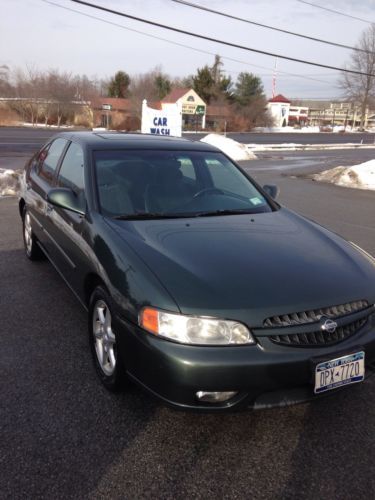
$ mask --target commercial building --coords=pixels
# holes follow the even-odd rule
[[[362,119],[361,107],[352,102],[317,100],[294,100],[292,105],[307,106],[308,108],[308,114],[309,124],[313,126],[327,127],[328,126],[345,126],[360,127]],[[365,112],[364,121],[364,129],[375,125],[375,118],[374,111],[367,108]]]
[[[175,106],[177,102],[181,105],[182,113],[182,127],[185,129],[204,129],[206,125],[206,104],[193,89],[185,88],[176,88],[171,91],[160,103],[162,111],[171,106]]]

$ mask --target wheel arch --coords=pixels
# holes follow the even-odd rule
[[[104,281],[98,274],[94,273],[90,273],[85,277],[84,284],[84,299],[86,306],[89,306],[90,302],[90,298],[92,294],[96,287],[100,286],[104,288],[105,289],[107,293],[109,293],[108,288],[105,283]]]
[[[19,202],[19,213],[22,218],[23,214],[24,208],[26,204],[26,203],[24,199],[22,197]]]

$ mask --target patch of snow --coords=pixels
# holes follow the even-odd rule
[[[339,133],[351,131],[349,127],[344,128],[346,127],[343,126],[336,125],[332,127],[332,132],[335,133]]]
[[[201,141],[216,147],[222,151],[233,160],[235,161],[250,160],[257,159],[256,155],[252,152],[247,149],[247,146],[224,136],[217,134],[209,134],[202,138]]]
[[[320,130],[319,126],[307,126],[299,128],[295,128],[291,126],[287,126],[285,127],[257,127],[253,129],[254,132],[269,133],[316,133],[320,132]]]
[[[269,144],[264,144],[250,143],[252,144],[247,144],[246,147],[251,151],[271,151],[275,149],[278,150],[280,149],[285,150],[295,150],[298,148],[300,148],[304,146],[301,144],[295,143],[291,143]]]
[[[375,190],[375,159],[350,167],[344,167],[340,166],[320,173],[313,176],[314,180],[329,182],[341,186],[364,189]]]
[[[51,124],[51,125],[43,123],[34,123],[34,124],[27,122],[25,122],[21,124],[21,126],[26,127],[39,128],[58,129],[71,129],[75,127],[72,125],[61,125],[59,126]]]
[[[340,125],[334,126],[328,125],[321,128],[325,129],[323,130],[318,126],[306,126],[299,128],[295,128],[291,126],[281,127],[257,127],[252,130],[253,132],[270,133],[320,133],[332,132],[336,133],[349,132],[354,132],[358,131],[350,126],[345,127]]]
[[[13,170],[0,168],[0,197],[7,196],[14,196],[18,194],[20,185],[20,181],[21,171],[15,171]]]
[[[301,129],[299,129],[299,132],[304,133],[316,133],[320,132],[320,130],[319,126],[304,126],[306,127],[301,127]]]
[[[371,149],[375,148],[375,143],[371,144],[363,144],[363,141],[357,143],[335,143],[313,144],[289,143],[265,144],[258,144],[254,143],[245,145],[251,151],[259,152],[270,151],[279,151],[316,150],[357,149]]]

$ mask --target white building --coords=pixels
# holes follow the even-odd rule
[[[268,105],[267,106],[270,113],[274,121],[274,127],[281,127],[288,126],[289,122],[289,113],[291,102],[283,96],[284,95],[279,94],[268,101]]]

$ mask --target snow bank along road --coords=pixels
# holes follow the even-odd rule
[[[375,498],[375,477],[373,473],[375,424],[375,377],[362,385],[347,389],[329,398],[295,407],[223,416],[194,414],[173,411],[158,404],[138,389],[116,395],[109,394],[99,385],[90,360],[86,329],[86,315],[49,262],[29,263],[23,255],[20,222],[15,198],[2,198],[0,202],[0,305],[2,346],[0,350],[0,436],[0,489],[2,499],[35,498],[151,498],[160,499],[203,498],[207,499],[226,498],[371,498]],[[276,169],[262,169],[262,162],[250,161],[244,165],[260,184],[274,182],[281,187],[281,202],[327,226],[375,254],[375,192],[342,188],[301,178],[288,177]]]

